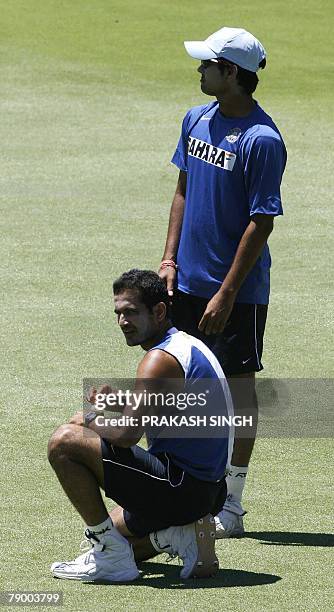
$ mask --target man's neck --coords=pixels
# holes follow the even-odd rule
[[[167,332],[172,326],[172,325],[171,321],[166,321],[163,325],[163,326],[159,331],[159,332],[150,338],[145,341],[141,346],[145,351],[149,350],[153,347],[159,344],[165,336]]]
[[[219,105],[219,109],[222,114],[226,117],[232,118],[245,117],[249,115],[254,109],[255,103],[251,95],[243,94],[229,94],[224,96],[224,98],[217,98]]]

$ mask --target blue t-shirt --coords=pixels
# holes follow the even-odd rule
[[[218,426],[209,427],[210,416],[233,417],[233,407],[230,391],[223,371],[216,357],[203,342],[175,328],[170,328],[161,342],[150,350],[162,350],[174,356],[184,371],[185,388],[198,394],[205,389],[205,395],[210,391],[204,404],[200,403],[190,406],[182,412],[176,409],[174,414],[181,416],[185,415],[189,420],[192,415],[198,415],[207,419],[208,426],[200,431],[200,427],[187,428],[183,430],[191,434],[186,437],[181,437],[183,431],[175,428],[174,433],[170,435],[171,428],[164,428],[159,432],[146,432],[149,442],[149,452],[155,455],[166,452],[174,463],[196,478],[203,480],[216,482],[223,478],[226,467],[230,462],[233,447],[234,433],[234,426],[226,426],[224,430]]]
[[[283,214],[280,193],[280,185],[286,162],[286,150],[280,133],[272,120],[257,103],[250,114],[243,118],[227,118],[220,113],[218,102],[190,109],[183,120],[181,136],[172,161],[180,170],[187,172],[187,183],[185,209],[177,257],[178,271],[178,286],[181,291],[210,299],[219,289],[232,263],[241,238],[253,215],[260,213],[274,216]],[[266,304],[269,300],[270,271],[271,259],[267,244],[240,288],[236,302]]]

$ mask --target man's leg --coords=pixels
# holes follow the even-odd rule
[[[245,431],[239,435],[237,427],[231,463],[226,480],[228,489],[228,494],[225,507],[233,508],[233,514],[219,513],[220,521],[217,522],[217,537],[225,537],[240,534],[244,531],[242,519],[244,512],[241,505],[241,501],[250,459],[255,441],[258,415],[258,409],[255,388],[255,372],[262,369],[261,359],[263,346],[263,338],[267,314],[267,306],[250,304],[235,304],[230,317],[222,334],[207,336],[198,330],[198,325],[208,301],[201,298],[177,292],[172,317],[175,326],[199,338],[211,349],[218,359],[228,379],[233,401],[235,414],[248,417],[252,416],[253,424],[251,434],[245,437]],[[223,528],[222,519],[224,520],[225,528]],[[231,499],[235,501],[232,506]],[[236,524],[233,526],[234,519]]]
[[[118,506],[111,513],[112,520],[117,528],[129,541],[133,547],[136,561],[144,561],[162,553],[166,553],[172,556],[179,556],[182,560],[184,565],[180,573],[182,579],[193,577],[210,577],[216,574],[219,567],[219,563],[215,553],[215,521],[212,515],[208,515],[188,525],[171,527],[152,533],[147,537],[141,539],[131,536],[123,518],[123,509]]]
[[[79,426],[68,424],[59,428],[50,439],[48,451],[49,460],[66,494],[85,522],[90,525],[89,529],[102,545],[107,541],[111,549],[122,546],[122,539],[127,540],[133,549],[137,561],[146,560],[164,552],[172,552],[171,546],[163,546],[159,551],[159,545],[153,546],[149,535],[142,538],[134,536],[129,530],[124,520],[123,509],[119,505],[109,515],[102,499],[100,488],[104,488],[104,474],[102,461],[101,440],[97,434]],[[115,582],[133,579],[133,566],[125,573],[129,578],[124,577],[124,570],[118,574],[102,567],[102,572],[96,576],[95,565],[92,566],[92,575],[88,576],[86,572],[87,559],[80,563],[73,562],[53,564],[53,572],[56,577],[66,578],[87,580],[99,580],[108,579]],[[194,543],[198,538],[193,526],[188,525],[183,528],[177,527],[163,530],[157,533],[166,541],[176,541],[177,551],[181,551],[180,556],[185,546],[184,542],[192,542],[191,548],[195,548]],[[196,572],[196,568],[192,568],[196,560],[189,556],[188,552],[182,557],[186,566],[186,573],[191,571]],[[125,483],[127,470],[125,465],[123,479]],[[160,481],[153,478],[151,482],[151,486]],[[117,530],[112,539],[109,533]],[[213,571],[217,569],[215,557]],[[112,565],[107,558],[107,565]],[[138,468],[145,468],[141,464]],[[137,449],[143,453],[143,449]],[[127,558],[126,548],[124,552]],[[101,550],[100,555],[105,554]]]
[[[48,460],[56,473],[57,477],[67,496],[87,525],[97,525],[106,520],[109,516],[101,495],[100,488],[104,488],[103,470],[100,438],[96,433],[77,425],[67,424],[57,429],[50,439],[48,446]]]
[[[179,526],[173,526],[165,528],[152,528],[152,518],[141,517],[139,511],[135,514],[126,512],[127,523],[125,520],[123,508],[119,505],[112,510],[110,514],[114,525],[123,536],[127,538],[133,549],[136,561],[144,561],[163,553],[173,556],[177,555],[182,559],[184,566],[180,573],[181,578],[186,578],[198,576],[205,577],[213,575],[218,570],[218,562],[215,552],[215,522],[212,515],[207,515],[195,521]],[[182,475],[179,485],[169,483],[170,473],[175,473],[175,466],[171,467],[170,461],[166,473],[160,472],[160,478],[153,477],[154,464],[150,465],[152,458],[148,452],[139,447],[134,447],[133,452],[137,460],[137,472],[142,474],[144,469],[153,473],[147,473],[147,479],[141,478],[141,488],[149,502],[150,512],[153,507],[158,518],[163,504],[164,514],[169,513],[168,507],[175,516],[175,508],[179,507],[184,515],[184,507],[188,505],[193,513],[193,503],[199,499],[205,499],[205,495],[198,494],[192,479],[177,468],[178,477]],[[127,464],[122,467],[120,463],[112,472],[116,478],[119,471],[123,474],[123,481],[127,471]],[[143,537],[134,536],[127,525],[133,525],[135,531],[146,530],[147,536]],[[225,499],[226,488],[225,483],[219,493],[219,497]],[[135,486],[135,476],[131,476],[131,484],[134,491],[139,488]],[[201,483],[201,490],[208,487],[208,483]],[[218,499],[214,502],[216,509],[220,507]],[[116,458],[117,462],[122,462],[122,452],[120,456]],[[133,466],[130,458],[128,464]],[[130,471],[133,475],[137,473]]]
[[[232,459],[231,464],[239,466],[248,466],[252,453],[255,441],[258,421],[258,406],[255,385],[255,372],[251,373],[236,375],[232,375],[228,377],[228,381],[231,392],[235,414],[244,417],[252,419],[251,434],[249,438],[245,434],[241,435],[236,432],[234,443]]]
[[[54,562],[50,568],[54,576],[60,578],[90,581],[125,582],[133,580],[138,577],[139,573],[134,560],[132,550],[127,540],[118,531],[113,524],[102,499],[100,488],[104,487],[101,446],[101,440],[98,435],[78,425],[68,424],[59,428],[51,437],[48,447],[48,458],[66,494],[87,525],[85,534],[92,547],[90,551],[69,562]]]
[[[54,577],[90,581],[124,582],[137,578],[139,573],[136,567],[130,542],[134,548],[138,560],[148,559],[163,552],[179,554],[184,563],[180,578],[211,575],[217,571],[218,563],[214,550],[214,518],[207,516],[191,524],[180,527],[170,527],[141,538],[134,537],[125,523],[122,508],[118,507],[112,512],[112,519],[108,514],[102,499],[99,488],[104,486],[104,471],[102,467],[101,441],[98,435],[88,431],[77,425],[69,424],[58,429],[53,435],[49,443],[49,459],[67,495],[84,520],[93,523],[86,531],[86,536],[94,549],[70,562],[56,562],[51,567]],[[128,462],[143,460],[144,465],[137,463],[137,469],[133,470],[126,463],[122,465],[114,447],[112,454],[113,458],[106,461],[115,467],[112,476],[108,473],[110,495],[117,471],[121,470],[123,494],[130,495],[138,495],[138,490],[143,478],[150,483],[151,492],[150,499],[153,504],[157,494],[156,488],[162,484],[166,487],[167,499],[171,489],[167,477],[160,479],[147,472],[147,480],[143,468],[161,469],[160,462],[149,456],[147,452],[137,447],[126,455]],[[136,482],[131,494],[131,485],[126,477],[126,473],[135,474]],[[93,524],[100,519],[100,524]]]
[[[228,378],[229,385],[233,401],[235,416],[244,417],[251,423],[249,433],[245,427],[235,428],[235,436],[232,457],[226,476],[227,492],[227,497],[223,509],[219,514],[217,518],[217,537],[229,537],[244,534],[243,518],[244,512],[241,504],[243,492],[248,471],[248,466],[254,445],[256,435],[258,416],[258,409],[255,388],[255,373],[249,374],[232,376]]]
[[[119,493],[119,505],[110,513],[114,524],[122,535],[127,538],[133,547],[136,560],[143,561],[163,552],[173,556],[177,555],[183,560],[183,567],[180,575],[182,579],[196,576],[205,577],[213,575],[218,570],[218,562],[215,552],[215,522],[212,515],[206,515],[209,509],[220,508],[219,498],[225,499],[226,493],[225,481],[220,485],[197,481],[177,467],[164,454],[163,461],[139,447],[133,447],[127,452],[122,448],[115,457],[113,450],[109,450],[108,445],[103,444],[103,456],[105,460],[105,479],[108,495],[112,497],[112,483],[117,481],[123,489],[123,494]],[[197,520],[193,519],[180,524],[180,518],[185,519],[187,515],[194,515],[194,503],[201,507],[203,512]],[[122,496],[125,502],[128,498],[127,510],[123,511],[121,500]],[[164,527],[161,526],[174,520],[178,526]],[[143,515],[143,502],[147,499],[147,511]],[[129,500],[129,490],[134,491],[134,496]],[[208,491],[208,499],[203,491]],[[150,537],[140,537],[146,533]],[[140,535],[134,538],[133,533]]]
[[[235,414],[252,420],[252,425],[248,428],[243,427],[235,429],[235,438],[233,452],[226,479],[228,493],[223,511],[219,513],[220,523],[217,523],[217,537],[230,537],[244,533],[243,521],[242,517],[245,513],[241,505],[242,497],[248,471],[248,466],[252,453],[257,432],[258,416],[258,405],[255,387],[255,372],[262,369],[261,359],[263,346],[263,338],[268,307],[260,305],[236,304],[229,323],[223,333],[222,353],[224,368],[229,384],[233,401]],[[243,368],[253,371],[242,372]]]
[[[141,538],[135,537],[129,530],[126,524],[124,519],[123,508],[117,505],[110,513],[111,518],[114,525],[121,534],[126,537],[133,548],[135,560],[139,562],[147,560],[154,557],[160,553],[153,547],[150,537],[148,536]]]

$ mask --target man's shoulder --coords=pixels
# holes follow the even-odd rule
[[[205,111],[207,110],[218,106],[218,104],[217,100],[215,100],[203,105],[199,105],[197,106],[191,107],[188,112],[192,114],[199,114],[207,112]]]
[[[159,345],[158,345],[146,353],[139,364],[137,370],[137,378],[151,380],[159,380],[167,378],[174,378],[183,377],[183,372],[178,362],[172,354],[165,350]]]
[[[283,139],[281,134],[277,126],[270,115],[268,114],[257,104],[256,112],[253,117],[253,121],[243,135],[243,141],[250,140],[264,140],[271,139],[281,141],[283,144]]]
[[[285,152],[285,145],[281,133],[270,116],[265,113],[262,109],[259,109],[260,112],[256,113],[253,123],[249,126],[241,136],[239,144],[240,148],[246,152],[248,150],[260,147],[266,149],[279,149]]]
[[[188,110],[185,116],[184,120],[186,124],[190,125],[212,110],[214,111],[218,105],[218,101],[214,101],[204,105],[200,105],[192,107]]]
[[[282,137],[278,129],[268,124],[256,123],[248,128],[244,133],[242,138],[243,142],[250,141],[262,141],[273,140],[283,142]]]

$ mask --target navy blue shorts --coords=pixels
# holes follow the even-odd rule
[[[264,368],[261,362],[263,347],[263,342],[268,306],[252,304],[235,303],[230,316],[222,333],[218,334],[206,335],[198,330],[198,326],[209,300],[182,292],[178,290],[174,293],[172,309],[172,321],[176,328],[200,339],[211,349],[219,361],[226,376],[258,372]]]
[[[219,482],[210,482],[196,479],[172,462],[169,456],[164,453],[156,457],[137,445],[130,448],[121,448],[111,445],[106,439],[101,439],[104,474],[105,494],[123,508],[125,522],[130,532],[137,537],[144,537],[153,531],[157,531],[175,525],[185,525],[193,522],[209,513],[215,515],[222,509],[226,496],[226,488],[225,477]]]

